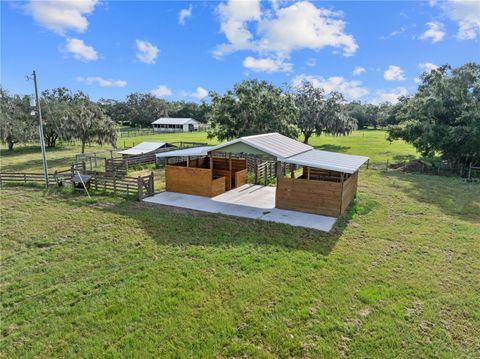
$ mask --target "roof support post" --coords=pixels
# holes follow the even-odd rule
[[[293,179],[295,176],[294,172],[295,170],[296,165],[294,164],[290,164],[290,170],[291,178]]]
[[[187,163],[187,168],[190,167],[190,156],[187,156],[187,160],[186,165]]]
[[[213,170],[213,157],[211,153],[209,154],[210,162],[210,169]]]
[[[310,167],[307,167],[307,180],[310,180]]]

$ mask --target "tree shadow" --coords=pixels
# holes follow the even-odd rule
[[[394,161],[400,161],[398,162],[405,161],[409,161],[413,160],[417,158],[415,155],[409,154],[405,154],[401,155],[397,154],[392,157]]]
[[[348,146],[339,145],[329,144],[324,144],[322,145],[313,147],[315,148],[315,149],[334,152],[339,152],[343,153],[348,151],[351,148]]]
[[[400,181],[388,181],[388,185],[398,191],[400,191],[417,201],[433,205],[440,209],[446,215],[453,216],[462,220],[474,223],[478,223],[480,218],[480,184],[476,183],[469,183],[459,177],[449,177],[412,173],[408,173],[395,170],[389,171],[382,171],[381,176],[391,179],[397,179]],[[409,185],[402,185],[401,182],[409,182]]]
[[[0,156],[6,158],[10,158],[30,154],[41,153],[41,149],[40,145],[29,145],[27,146],[15,147],[11,152],[4,148],[0,149]],[[74,146],[62,145],[58,145],[54,147],[47,147],[46,150],[47,156],[49,152],[50,153],[61,152]]]

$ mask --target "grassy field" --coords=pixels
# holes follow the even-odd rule
[[[349,136],[327,136],[315,137],[310,140],[310,144],[319,149],[368,156],[372,163],[384,164],[387,160],[394,162],[416,157],[416,151],[412,146],[402,141],[386,142],[386,131],[365,130],[367,131],[357,131]],[[6,151],[5,147],[1,147],[1,166],[3,171],[42,171],[42,160],[39,146],[24,146],[20,145],[11,152]],[[196,133],[174,134],[163,134],[124,138],[119,138],[117,144],[118,148],[128,147],[148,140],[171,142],[185,141],[198,142],[218,143],[217,139],[208,139],[205,131]],[[60,144],[57,148],[47,149],[48,165],[52,171],[69,168],[74,159],[76,154],[80,152],[80,145]],[[110,147],[91,146],[86,148],[86,152],[100,151],[110,149]]]
[[[33,189],[4,188],[1,193],[2,311],[0,349],[3,357],[191,357],[244,357],[267,358],[279,357],[426,358],[474,358],[480,354],[480,220],[480,189],[459,179],[368,170],[361,175],[359,198],[351,212],[328,234],[271,223],[174,210],[111,197],[100,197],[90,202],[85,197]]]
[[[359,194],[350,212],[340,219],[330,234],[278,224],[174,209],[112,197],[99,197],[89,200],[82,195],[24,187],[5,187],[0,191],[1,245],[1,284],[0,357],[96,357],[321,358],[477,358],[480,353],[480,186],[461,179],[411,174],[394,171],[362,170],[359,183]],[[311,142],[315,147],[370,156],[376,163],[416,155],[411,147],[401,142],[387,143],[382,131],[364,131],[349,137],[322,137]],[[8,154],[2,153],[2,170],[41,170],[38,153],[27,147]],[[78,148],[65,146],[49,152],[50,164],[66,167]],[[188,139],[182,135],[163,135],[148,139],[176,141],[202,141],[203,134],[191,134]]]

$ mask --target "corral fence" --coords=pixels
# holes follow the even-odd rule
[[[14,172],[16,173],[0,172],[0,185],[7,183],[32,184],[45,184],[45,178],[43,173],[34,173]],[[50,183],[55,183],[56,179],[54,175],[48,174],[48,179]]]
[[[467,181],[476,181],[480,180],[480,167],[471,164],[468,166],[461,166],[455,165],[445,162],[434,164],[427,163],[421,160],[415,160],[396,162],[389,162],[388,160],[384,163],[371,163],[368,161],[365,165],[367,169],[382,170],[387,171],[392,170],[396,170],[404,172],[413,172],[432,175],[447,176],[462,177],[467,179]]]
[[[174,147],[168,147],[162,148],[154,152],[131,156],[126,156],[115,158],[105,159],[105,172],[110,173],[115,173],[125,175],[128,173],[129,167],[143,165],[156,164],[156,154],[158,153],[172,151],[176,150],[181,149],[204,146],[208,145],[207,143],[195,142],[190,142],[183,141],[179,142],[175,142],[171,143]]]
[[[70,186],[75,189],[81,191],[90,190],[109,192],[114,194],[133,195],[139,200],[154,194],[154,174],[153,172],[148,175],[133,177],[122,177],[114,176],[104,173],[85,171],[81,165],[75,164],[69,169],[55,172],[48,175],[50,186]],[[0,186],[7,183],[28,185],[35,184],[44,185],[45,179],[43,173],[12,173],[0,172]],[[77,177],[82,179],[82,185],[76,185],[74,181]]]

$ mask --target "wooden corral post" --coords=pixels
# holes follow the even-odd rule
[[[187,163],[186,161],[187,165],[187,168],[190,167],[190,156],[187,156]]]
[[[137,198],[140,202],[142,200],[143,196],[143,189],[141,176],[138,176],[137,179]]]
[[[154,172],[151,172],[149,181],[150,183],[150,195],[153,195],[155,189],[154,188]]]
[[[366,169],[369,169],[369,158],[367,161]]]
[[[386,171],[388,171],[389,162],[387,159],[386,164]]]
[[[98,173],[99,172],[95,171],[94,179],[95,191],[99,190],[98,189]]]
[[[213,156],[214,155],[210,154],[210,161],[209,159],[210,163],[210,169],[213,170]]]
[[[307,167],[307,179],[310,180],[310,167]],[[343,177],[343,174],[342,175]]]
[[[292,180],[294,177],[294,173],[296,166],[295,164],[290,164],[290,173]]]
[[[255,184],[259,183],[258,182],[258,164],[255,160],[254,175],[255,173]]]
[[[114,176],[113,179],[113,191],[115,195],[116,192],[116,176]]]

